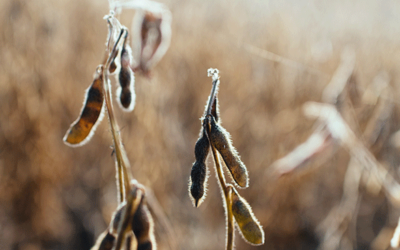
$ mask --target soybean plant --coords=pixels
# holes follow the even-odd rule
[[[233,249],[234,233],[234,218],[243,237],[249,244],[256,245],[262,245],[264,242],[264,233],[260,224],[253,213],[251,207],[243,197],[241,197],[233,185],[226,182],[223,172],[222,162],[220,160],[221,156],[223,161],[236,185],[241,188],[247,188],[249,184],[248,172],[238,153],[232,144],[229,134],[221,125],[217,95],[220,81],[219,78],[219,71],[216,69],[208,69],[208,76],[212,76],[212,88],[202,120],[202,127],[200,131],[200,135],[195,145],[195,162],[193,163],[190,177],[189,192],[195,207],[199,206],[205,198],[207,179],[208,179],[206,161],[208,155],[211,148],[218,180],[223,194],[223,199],[225,203],[225,214],[227,226],[226,243],[226,249],[229,250]]]

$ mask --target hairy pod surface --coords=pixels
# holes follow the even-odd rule
[[[214,117],[208,115],[205,120],[210,126],[210,133],[208,134],[210,142],[218,151],[222,157],[225,163],[230,172],[232,177],[235,181],[240,187],[248,187],[248,174],[247,170],[245,166],[241,160],[235,148],[232,146],[229,133],[221,126],[215,121]]]
[[[125,249],[126,250],[136,250],[137,248],[137,243],[132,231],[126,236]]]
[[[87,90],[86,94],[83,108],[79,117],[71,126],[64,137],[64,141],[67,145],[72,146],[79,146],[83,145],[88,141],[89,141],[94,132],[96,126],[98,125],[102,118],[102,112],[104,104],[103,81],[103,67],[102,65],[97,68],[94,80],[91,86]]]
[[[120,204],[116,211],[114,213],[111,220],[110,225],[110,233],[117,235],[118,227],[121,220],[121,219],[123,212],[126,208],[126,203],[124,200],[124,202]]]
[[[190,182],[191,184],[190,189],[190,193],[193,199],[195,208],[199,206],[203,200],[206,190],[207,170],[205,162],[207,158],[209,152],[210,146],[209,141],[203,129],[202,128],[201,136],[196,143],[195,148],[195,156],[196,160],[193,164],[191,172],[191,177]]]
[[[154,234],[154,223],[150,213],[145,203],[145,199],[142,199],[133,217],[132,224],[132,229],[136,237],[137,241],[137,250],[155,250],[156,246]]]
[[[123,110],[128,111],[132,111],[134,107],[136,98],[134,90],[134,74],[131,68],[132,56],[132,52],[130,47],[127,41],[128,41],[127,37],[128,33],[126,33],[123,44],[120,58],[121,62],[120,61],[121,66],[120,70],[118,74],[118,81],[120,86],[117,91],[118,101]]]
[[[260,245],[264,243],[264,233],[262,228],[260,224],[254,215],[250,206],[245,199],[241,197],[232,186],[233,193],[232,191],[232,211],[235,219],[242,235],[245,240],[249,243],[255,245]]]
[[[107,230],[101,234],[98,238],[95,245],[90,249],[92,250],[111,250],[113,247],[115,241],[115,237],[110,233]]]

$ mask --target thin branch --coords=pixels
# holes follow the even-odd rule
[[[130,224],[132,220],[132,218],[136,211],[140,203],[143,198],[144,193],[141,189],[134,186],[131,187],[133,187],[127,195],[126,200],[126,204],[125,208],[122,213],[120,222],[119,222],[117,234],[117,241],[113,250],[121,250],[126,237],[125,237],[131,230],[132,229]]]
[[[130,189],[129,184],[133,177],[130,171],[130,164],[120,136],[119,129],[113,110],[111,94],[111,90],[109,84],[108,69],[112,60],[117,54],[117,48],[120,42],[123,35],[126,31],[122,29],[110,53],[107,61],[104,67],[103,73],[104,85],[105,99],[109,121],[111,132],[113,139],[118,169],[118,177],[123,179],[118,181],[121,186],[121,191],[124,190],[121,196],[126,197],[126,195]]]
[[[219,156],[217,151],[213,145],[211,145],[212,150],[214,158],[215,166],[220,186],[223,192],[224,200],[224,204],[226,215],[227,232],[226,245],[226,250],[232,250],[233,248],[234,229],[233,216],[231,205],[232,201],[231,199],[231,195],[232,191],[230,187],[229,189],[226,184],[225,178],[222,172],[222,167],[221,163],[219,159]],[[209,134],[209,130],[206,132],[208,137]],[[207,127],[210,129],[210,126]]]
[[[211,115],[212,105],[216,97],[216,95],[218,92],[219,82],[220,84],[219,77],[219,73],[218,69],[214,69],[210,68],[209,70],[208,68],[208,76],[211,76],[212,78],[213,79],[211,92],[209,98],[206,115]]]
[[[263,49],[258,48],[252,45],[244,43],[243,46],[246,51],[250,53],[258,56],[268,60],[276,62],[281,63],[284,65],[298,69],[305,70],[313,74],[321,76],[327,79],[329,78],[328,74],[324,73],[323,72],[319,70],[293,60],[284,57],[271,52]]]

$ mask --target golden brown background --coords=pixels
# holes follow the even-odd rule
[[[274,183],[268,179],[268,167],[276,160],[288,153],[312,133],[314,121],[306,119],[301,112],[301,105],[308,100],[319,101],[322,92],[339,63],[341,50],[348,44],[356,50],[356,65],[352,80],[361,95],[378,73],[383,70],[389,73],[395,107],[384,127],[387,134],[382,140],[382,146],[373,154],[396,170],[400,162],[398,150],[389,143],[390,134],[400,129],[399,119],[400,19],[400,2],[387,0],[321,1],[306,0],[235,1],[165,0],[173,15],[171,47],[153,71],[151,79],[136,74],[136,108],[131,114],[118,110],[118,119],[134,176],[153,191],[171,224],[179,249],[224,249],[225,226],[221,195],[216,182],[212,158],[208,159],[210,174],[207,198],[198,210],[192,206],[187,190],[189,174],[194,157],[194,145],[200,129],[200,120],[212,84],[206,73],[209,67],[220,69],[221,83],[219,97],[222,120],[249,171],[250,188],[238,191],[247,199],[264,228],[266,237],[265,245],[258,247],[248,246],[237,233],[235,242],[238,249],[317,249],[321,238],[316,229],[332,208],[340,202],[344,175],[349,157],[347,152],[341,148],[325,165],[304,168]],[[113,211],[117,206],[114,163],[111,153],[111,139],[106,118],[101,124],[90,142],[81,148],[68,148],[61,139],[69,126],[79,115],[85,90],[91,82],[94,71],[103,58],[107,29],[103,16],[108,13],[108,1],[82,0],[58,1],[29,0],[1,0],[0,5],[0,249],[89,249],[98,235],[105,229]],[[372,195],[365,192],[358,211],[346,235],[353,242],[352,249],[387,249],[388,239],[381,244],[372,244],[385,225],[394,230],[398,217],[389,216],[395,208],[390,205],[382,192]],[[247,50],[246,43],[289,59],[278,62],[264,58]],[[156,235],[159,249],[168,249],[166,233],[156,223]],[[134,11],[123,11],[120,21],[129,27]],[[360,121],[360,129],[374,109],[371,105]]]

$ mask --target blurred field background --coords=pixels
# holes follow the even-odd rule
[[[249,171],[250,187],[239,191],[252,206],[265,231],[266,243],[259,247],[248,246],[236,233],[236,249],[317,249],[325,235],[316,229],[342,198],[344,177],[350,157],[347,151],[340,148],[322,165],[311,161],[295,172],[278,180],[270,181],[268,168],[276,160],[284,156],[309,137],[314,128],[314,121],[305,118],[300,107],[307,101],[320,101],[322,92],[338,66],[343,48],[349,44],[355,49],[356,62],[349,89],[357,115],[353,116],[358,125],[353,129],[360,138],[375,108],[374,102],[362,103],[362,96],[380,72],[385,71],[389,77],[390,96],[379,96],[393,104],[389,117],[383,124],[378,143],[371,149],[374,155],[397,179],[400,160],[398,149],[391,143],[393,133],[400,129],[399,91],[400,53],[400,2],[387,0],[321,1],[270,0],[266,1],[198,1],[166,0],[165,4],[170,8],[173,17],[171,46],[166,55],[153,70],[151,79],[136,74],[136,108],[131,114],[118,111],[118,119],[134,177],[151,189],[171,224],[179,249],[223,249],[225,242],[225,224],[221,196],[215,177],[212,158],[208,159],[210,174],[207,198],[198,210],[193,207],[188,195],[188,180],[194,157],[194,147],[201,125],[199,120],[210,91],[211,81],[205,72],[211,67],[220,69],[221,83],[219,97],[222,120]],[[103,16],[108,13],[108,1],[81,0],[59,1],[29,0],[1,0],[0,8],[0,248],[17,250],[56,249],[90,249],[96,238],[106,227],[117,204],[114,163],[111,153],[111,139],[106,118],[101,124],[90,142],[81,148],[68,148],[61,139],[72,122],[78,117],[86,88],[90,85],[94,71],[103,58],[107,29]],[[339,249],[389,249],[389,242],[400,214],[398,209],[389,203],[383,191],[370,192],[361,186],[362,199],[342,238]],[[159,249],[168,249],[167,235],[157,223],[156,234]],[[278,62],[249,51],[248,45],[280,55]],[[129,28],[134,11],[123,11],[120,21]]]

